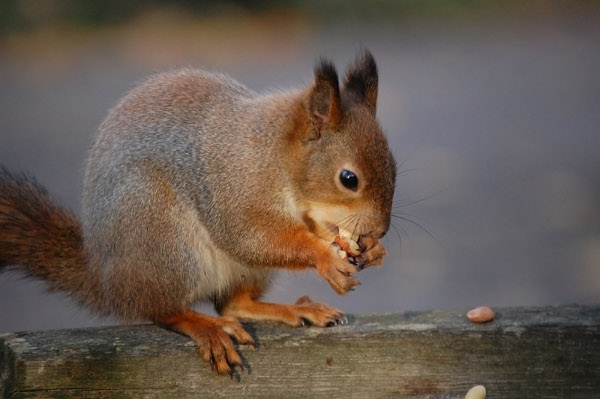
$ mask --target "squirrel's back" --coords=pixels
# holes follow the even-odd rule
[[[304,89],[259,95],[225,76],[189,69],[154,76],[133,90],[111,111],[102,125],[87,166],[84,185],[83,230],[74,215],[56,205],[35,181],[0,169],[0,268],[19,265],[32,274],[50,280],[52,287],[68,291],[96,311],[129,321],[149,320],[180,332],[195,340],[204,359],[213,363],[219,373],[228,373],[243,363],[228,333],[240,344],[252,344],[253,339],[236,319],[281,321],[296,327],[307,321],[321,327],[343,323],[345,317],[340,311],[302,296],[294,305],[264,303],[260,298],[267,288],[272,269],[313,269],[341,296],[360,285],[354,274],[363,268],[381,264],[387,252],[380,241],[389,229],[397,166],[376,117],[378,75],[374,57],[365,49],[348,67],[341,84],[334,64],[323,59],[315,66],[313,83]],[[221,317],[210,317],[191,310],[199,301],[211,301]]]
[[[170,270],[168,287],[179,286],[188,292],[190,302],[216,295],[240,279],[240,275],[261,280],[252,284],[265,284],[268,272],[244,270],[226,253],[231,253],[232,232],[250,229],[243,222],[243,213],[262,212],[268,213],[283,206],[284,196],[278,201],[276,192],[287,185],[281,166],[281,136],[286,127],[290,106],[299,95],[294,91],[260,96],[226,76],[189,69],[154,76],[125,96],[104,121],[88,162],[84,183],[83,222],[85,249],[92,267],[98,267],[106,279],[114,278],[111,288],[139,277],[134,267],[115,263],[144,264],[146,284],[155,284],[150,291],[160,291],[162,274]],[[145,259],[121,252],[141,244],[164,247],[165,258]],[[150,298],[147,304],[138,305],[146,311],[152,310]],[[165,288],[163,297],[174,295],[172,288]],[[157,263],[153,269],[153,262],[178,264],[171,268]],[[202,253],[191,249],[199,244],[203,246]]]
[[[229,214],[239,208],[232,202],[241,196],[252,196],[258,198],[266,192],[272,192],[285,185],[286,176],[281,173],[282,137],[288,123],[290,109],[299,96],[297,91],[282,92],[263,96],[258,95],[226,75],[210,73],[194,69],[183,70],[155,75],[129,93],[113,108],[100,128],[99,136],[91,152],[86,171],[84,185],[84,228],[87,237],[91,237],[108,216],[114,214],[111,206],[128,192],[135,192],[139,174],[148,169],[159,171],[172,185],[177,194],[199,212],[203,222],[213,227],[223,222],[223,213]]]
[[[208,300],[218,305],[230,302],[236,293],[249,292],[258,297],[268,285],[270,270],[314,267],[340,295],[347,292],[359,283],[350,275],[356,268],[340,258],[331,243],[342,230],[364,238],[365,252],[361,265],[376,264],[385,252],[376,244],[389,228],[391,206],[395,183],[395,162],[375,116],[377,96],[377,69],[372,55],[366,50],[348,67],[341,88],[334,65],[324,59],[316,65],[314,82],[304,89],[258,95],[227,76],[189,69],[153,76],[126,95],[105,119],[90,155],[85,174],[82,229],[72,215],[56,207],[40,188],[8,175],[0,175],[0,183],[10,189],[10,196],[0,191],[0,225],[9,232],[0,236],[0,266],[17,263],[29,267],[30,272],[54,281],[57,288],[75,292],[82,301],[102,313],[109,313],[123,319],[159,321],[184,312],[199,301]],[[48,227],[28,241],[38,219]],[[62,251],[53,250],[52,237],[63,239]],[[54,257],[46,268],[43,256]],[[19,203],[23,196],[28,204]]]

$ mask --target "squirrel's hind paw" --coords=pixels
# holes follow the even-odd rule
[[[235,366],[243,370],[242,360],[236,349],[233,341],[230,335],[234,337],[240,344],[249,344],[254,345],[254,339],[246,332],[238,321],[232,318],[222,317],[211,317],[189,310],[181,314],[173,316],[159,322],[159,323],[172,328],[188,336],[195,341],[203,359],[211,364],[214,370],[221,374],[227,374],[231,375]]]
[[[295,304],[290,305],[267,303],[256,300],[247,295],[239,295],[226,305],[222,311],[224,315],[249,320],[266,320],[282,322],[294,327],[298,327],[306,325],[305,321],[314,326],[325,327],[346,324],[347,320],[344,314],[339,310],[321,303],[314,302],[307,296],[302,296]]]
[[[318,302],[314,302],[307,296],[303,296],[296,301],[296,304],[291,306],[294,312],[304,319],[308,320],[312,325],[322,327],[329,327],[331,326],[347,324],[347,318],[340,310]]]

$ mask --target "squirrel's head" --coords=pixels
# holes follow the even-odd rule
[[[376,119],[376,108],[378,85],[378,75],[375,61],[370,52],[364,50],[348,68],[340,89],[336,69],[330,61],[322,60],[316,65],[314,82],[304,93],[303,100],[298,109],[289,142],[291,151],[297,155],[293,175],[295,189],[305,222],[311,231],[324,238],[329,238],[340,229],[348,231],[354,236],[371,235],[376,238],[382,237],[389,229],[393,196],[395,187],[396,165],[385,136]]]

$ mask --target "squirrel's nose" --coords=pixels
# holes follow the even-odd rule
[[[387,232],[387,230],[383,231],[375,231],[373,234],[373,236],[377,239],[381,239]]]
[[[372,237],[375,239],[380,239],[386,234],[390,227],[391,220],[391,216],[387,215],[383,215],[378,218],[376,223],[368,227],[373,228],[366,233],[360,234],[363,235]],[[372,220],[374,221],[377,219],[373,216]]]
[[[374,230],[372,234],[376,239],[380,239],[381,238],[386,234],[389,229],[390,225],[390,218],[388,217],[382,224],[375,229]]]
[[[369,235],[376,239],[381,239],[387,232],[389,228],[389,225],[386,225],[385,228],[383,226],[379,228],[377,228],[368,233],[367,235]]]

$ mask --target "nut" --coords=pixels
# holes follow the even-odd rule
[[[471,310],[467,312],[467,316],[471,322],[478,323],[483,323],[491,321],[494,319],[495,315],[491,308],[487,306],[481,306]]]
[[[351,257],[355,257],[361,254],[360,248],[357,242],[358,238],[353,237],[351,233],[347,230],[339,229],[339,235],[335,239],[335,243],[337,243],[341,248],[344,251]]]
[[[485,399],[486,397],[486,391],[485,387],[481,385],[479,385],[472,387],[467,393],[464,399]]]
[[[360,251],[359,247],[357,243],[347,238],[338,236],[335,239],[334,243],[338,245],[341,249],[343,251],[349,256],[354,257],[360,255]]]
[[[359,237],[351,232],[347,230],[339,228],[339,236],[342,237],[346,238],[351,241],[357,242]]]

